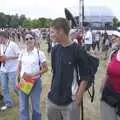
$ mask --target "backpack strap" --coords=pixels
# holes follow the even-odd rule
[[[92,86],[92,92],[91,94],[89,89],[88,88],[88,93],[91,98],[91,104],[94,100],[95,94],[95,84],[93,79]]]
[[[87,90],[89,95],[91,99],[91,103],[92,102],[94,101],[95,93],[95,84],[94,79],[96,78],[93,78],[93,80],[89,81],[87,86],[86,89]],[[79,68],[75,67],[76,69],[75,68],[76,72],[76,76],[78,85],[80,85],[80,79],[78,69]],[[90,91],[90,86],[92,90],[92,92],[90,92]]]
[[[39,60],[39,66],[41,66],[40,56],[39,51],[37,48],[37,52]]]

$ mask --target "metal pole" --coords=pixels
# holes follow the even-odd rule
[[[83,26],[84,18],[84,0],[79,0],[79,25],[82,29]]]
[[[81,24],[82,20],[81,15],[82,17],[82,11],[81,7],[82,3],[81,5],[81,0],[79,0],[79,26],[81,29]]]
[[[84,21],[84,0],[82,0],[82,28],[84,25],[83,26]]]

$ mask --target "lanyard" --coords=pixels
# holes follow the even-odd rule
[[[6,52],[9,46],[10,42],[10,39],[7,43],[6,47],[5,48],[4,50],[3,48],[3,54],[5,55]],[[5,62],[3,62],[3,66],[5,66]]]
[[[4,50],[3,48],[3,54],[5,55],[6,52],[9,46],[10,42],[10,39],[7,43],[7,44],[5,48]]]

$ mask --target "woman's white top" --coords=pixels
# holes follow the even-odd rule
[[[22,51],[19,57],[19,61],[21,61],[21,75],[20,73],[21,77],[22,77],[24,73],[32,74],[36,73],[40,71],[40,66],[42,63],[46,62],[46,58],[44,52],[41,51],[36,49],[35,47],[31,52],[28,53],[26,49]],[[39,63],[40,61],[40,64]]]

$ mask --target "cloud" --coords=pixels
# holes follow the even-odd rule
[[[51,17],[53,18],[61,16],[64,17],[64,9],[65,7],[69,8],[73,8],[73,7],[78,10],[79,10],[77,6],[79,5],[79,0],[48,0],[1,0],[0,3],[0,11],[9,14],[16,14],[16,13],[20,14],[24,14],[28,17],[36,18],[41,17]],[[120,7],[119,8],[120,2],[120,0],[84,0],[85,2],[85,6],[106,6],[110,8],[116,16],[117,15],[120,19],[119,15]],[[75,12],[77,11],[71,11],[75,14],[79,14]]]

